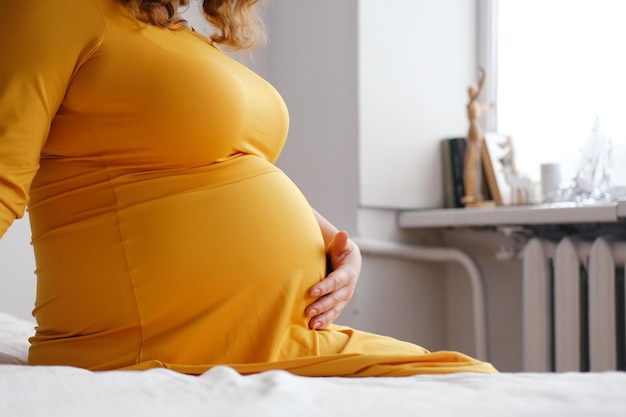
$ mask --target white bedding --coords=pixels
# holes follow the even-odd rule
[[[184,375],[167,370],[93,372],[71,367],[34,367],[21,364],[6,364],[7,354],[0,359],[0,392],[0,417],[23,416],[108,416],[313,416],[317,417],[340,416],[422,416],[626,416],[626,372],[544,374],[536,373],[504,373],[492,375],[466,373],[434,376],[430,375],[396,378],[316,378],[295,376],[283,371],[271,371],[244,377],[228,367],[217,367],[198,377]],[[31,323],[0,313],[0,353],[8,354],[13,361],[25,361],[28,343],[26,339],[33,332]]]

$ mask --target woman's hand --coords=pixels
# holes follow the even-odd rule
[[[327,246],[326,253],[331,272],[326,278],[312,287],[309,292],[310,296],[318,299],[305,309],[306,316],[311,318],[309,322],[309,327],[316,330],[328,327],[340,314],[352,297],[357,283],[361,268],[362,260],[359,248],[349,237],[346,231],[338,231]]]

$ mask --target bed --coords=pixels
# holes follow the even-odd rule
[[[114,371],[94,372],[66,366],[26,366],[28,338],[33,332],[33,323],[0,312],[0,416],[45,416],[49,417],[66,416],[278,416],[432,416],[626,416],[626,372],[578,373],[526,373],[426,375],[396,378],[323,378],[301,377],[279,370],[244,376],[225,366],[216,367],[200,376],[188,376],[165,369],[153,369],[146,371]]]

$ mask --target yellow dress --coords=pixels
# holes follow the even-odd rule
[[[281,368],[302,375],[368,376],[467,371],[493,372],[492,366],[455,352],[431,352],[412,344],[335,325],[320,331],[309,330],[304,310],[311,301],[306,291],[325,276],[325,248],[319,227],[307,201],[287,176],[274,166],[287,135],[288,115],[281,97],[268,83],[218,49],[200,34],[178,27],[161,29],[135,21],[121,2],[110,0],[25,0],[0,2],[0,161],[0,234],[28,207],[37,267],[37,292],[34,313],[38,325],[30,347],[29,364],[70,365],[95,370],[165,367],[196,375],[216,365],[230,365],[243,374]]]

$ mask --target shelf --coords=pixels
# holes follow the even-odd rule
[[[486,208],[472,208],[421,210],[403,210],[398,213],[398,224],[400,228],[472,227],[487,226],[527,225],[589,223],[613,223],[626,218],[626,199],[618,202],[593,205],[576,205],[572,203],[545,205],[521,206],[510,206]]]

